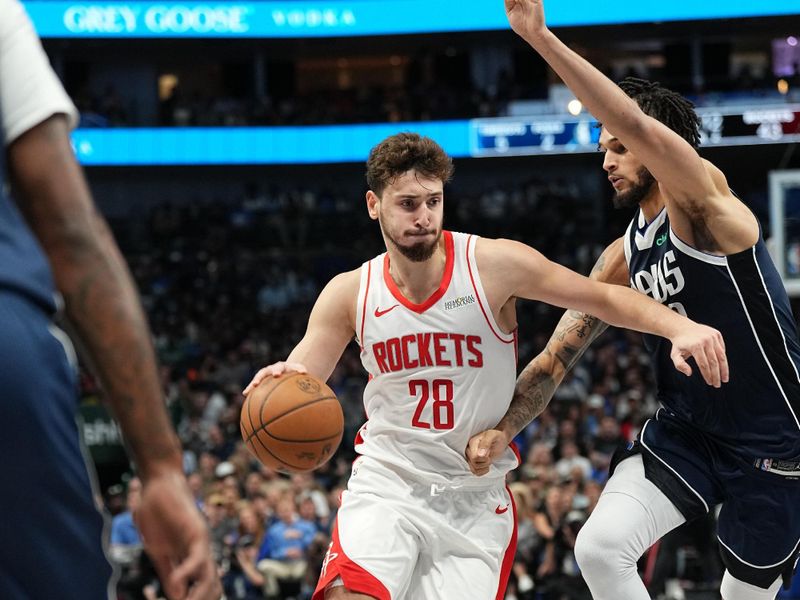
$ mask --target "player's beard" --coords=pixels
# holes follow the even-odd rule
[[[637,172],[637,181],[631,185],[629,189],[622,191],[617,191],[613,198],[613,205],[615,209],[630,208],[636,208],[648,195],[651,192],[653,185],[656,185],[656,180],[643,165]]]
[[[387,238],[400,253],[412,262],[423,262],[429,259],[435,251],[439,243],[442,233],[442,229],[439,229],[438,232],[430,231],[430,233],[436,233],[435,238],[430,242],[424,241],[419,241],[409,245],[403,245],[396,240],[388,231],[384,232]]]

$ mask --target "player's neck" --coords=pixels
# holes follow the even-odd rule
[[[654,186],[653,192],[651,193],[639,203],[639,206],[645,219],[648,223],[652,222],[659,214],[665,205],[664,199],[657,186]]]
[[[446,252],[444,240],[444,236],[442,236],[432,256],[423,262],[411,261],[393,247],[386,248],[389,256],[389,273],[392,279],[405,298],[416,304],[422,303],[426,300],[440,287],[446,264]]]

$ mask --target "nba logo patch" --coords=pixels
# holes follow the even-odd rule
[[[763,459],[763,461],[761,461],[760,469],[764,471],[769,471],[772,465],[772,459]]]
[[[627,451],[631,451],[634,447],[635,445],[635,441],[629,441],[626,448]]]

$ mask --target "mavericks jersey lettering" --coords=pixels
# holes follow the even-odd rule
[[[667,415],[702,431],[750,462],[755,458],[800,458],[800,380],[798,373],[800,346],[787,295],[761,236],[753,247],[725,257],[703,253],[680,240],[670,226],[665,208],[650,224],[638,210],[625,235],[624,246],[632,287],[696,321],[718,329],[723,335],[730,369],[730,381],[719,389],[707,385],[695,365],[689,378],[675,370],[670,358],[671,344],[667,339],[645,335],[645,343],[653,358],[658,386],[658,398],[665,407]],[[647,444],[646,427],[642,442]]]
[[[470,473],[464,453],[470,436],[494,426],[504,415],[512,398],[516,375],[516,336],[502,331],[495,321],[483,290],[475,259],[476,236],[445,231],[446,264],[440,288],[422,304],[414,304],[403,296],[390,276],[388,254],[383,254],[362,265],[357,308],[357,338],[361,348],[361,361],[370,378],[364,392],[364,406],[368,420],[357,436],[355,449],[359,453],[399,467],[434,483],[483,487],[493,485],[518,463],[517,458],[511,449],[493,465],[489,475],[479,479]]]

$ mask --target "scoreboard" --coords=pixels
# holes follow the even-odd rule
[[[470,154],[474,157],[512,155],[554,154],[595,151],[600,133],[596,121],[589,116],[582,117],[537,116],[473,120],[470,126]],[[701,147],[800,142],[800,103],[751,107],[721,107],[696,109],[702,121]]]
[[[743,109],[737,108],[713,109],[707,108],[696,111],[702,116],[702,143],[707,146],[718,145],[737,145],[742,144],[795,142],[800,140],[800,105],[788,104],[784,105],[757,107]]]

